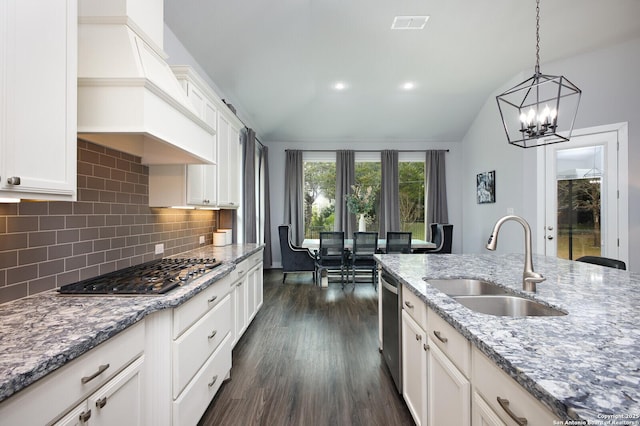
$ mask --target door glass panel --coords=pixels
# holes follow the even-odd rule
[[[604,146],[593,146],[591,147],[557,150],[557,174],[556,178],[557,190],[557,257],[573,260],[586,255],[601,256],[603,238],[601,224],[602,211],[601,206],[603,182],[605,173],[604,166]]]

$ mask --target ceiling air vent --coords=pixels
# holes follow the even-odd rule
[[[393,21],[390,29],[397,30],[419,30],[424,28],[429,17],[430,16],[396,16]]]

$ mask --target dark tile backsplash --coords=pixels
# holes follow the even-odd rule
[[[205,244],[212,244],[212,232],[217,229],[218,213],[214,211],[149,208],[148,203],[148,167],[141,164],[140,158],[87,142],[78,140],[78,202],[24,202],[17,204],[0,204],[0,303],[6,302],[140,263],[199,247],[199,236],[205,236]],[[155,247],[159,243],[164,243],[164,255],[154,255]]]

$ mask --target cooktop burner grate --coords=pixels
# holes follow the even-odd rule
[[[58,291],[60,294],[71,295],[158,295],[164,294],[179,286],[186,284],[192,279],[220,265],[222,263],[213,258],[200,259],[192,258],[177,258],[173,259],[160,259],[137,265],[78,282],[62,286]]]

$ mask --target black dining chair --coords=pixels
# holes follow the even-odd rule
[[[281,253],[283,273],[283,278],[282,282],[284,283],[288,273],[311,272],[313,273],[314,284],[317,280],[316,275],[315,255],[311,253],[308,249],[294,245],[291,239],[290,225],[279,225],[279,233]]]
[[[341,275],[341,282],[343,289],[345,284],[345,271],[348,275],[348,256],[344,246],[344,232],[341,231],[337,232],[319,232],[319,250],[316,257],[316,278],[320,279],[323,271],[329,272],[340,271]]]
[[[452,251],[452,237],[453,225],[449,224],[431,223],[430,225],[432,238],[431,242],[437,246],[433,249],[426,249],[422,250],[422,252],[431,254],[435,253],[446,254],[450,254]]]
[[[625,262],[620,260],[609,258],[597,256],[583,256],[575,260],[576,261],[604,266],[618,269],[622,270],[626,270],[626,266]]]
[[[352,271],[354,287],[356,282],[356,270],[363,270],[371,273],[372,284],[376,287],[376,280],[377,264],[373,256],[377,252],[378,246],[378,232],[354,232],[353,237],[353,249],[351,254],[350,265]]]
[[[391,231],[386,233],[386,242],[385,253],[411,253],[412,232],[401,232]]]

